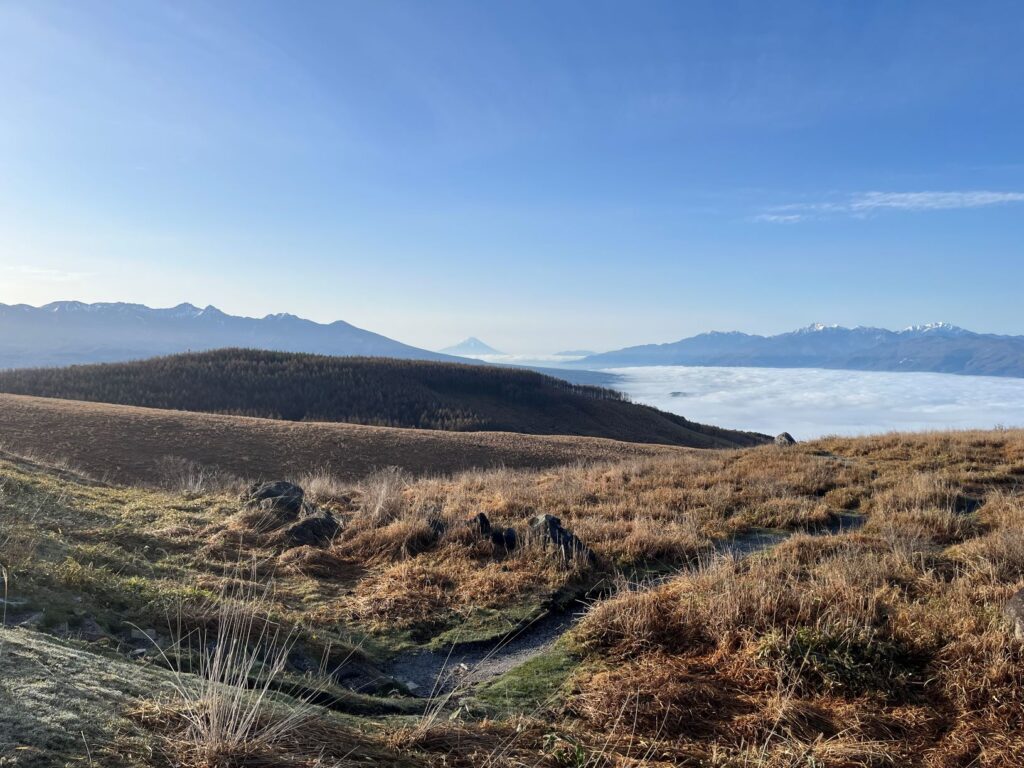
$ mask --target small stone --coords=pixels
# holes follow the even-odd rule
[[[79,629],[79,633],[82,638],[90,643],[107,637],[107,633],[95,620],[90,617],[86,617],[82,619]]]

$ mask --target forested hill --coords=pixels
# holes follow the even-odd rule
[[[528,370],[392,359],[340,357],[235,349],[183,354],[132,362],[0,371],[0,392],[158,408],[292,420],[345,422],[358,424],[463,431],[499,431],[603,437],[628,441],[703,447],[745,446],[763,442],[763,436],[696,424],[676,415],[632,403],[613,390],[573,384]]]

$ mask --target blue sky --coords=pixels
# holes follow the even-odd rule
[[[472,333],[509,352],[545,352],[671,340],[709,329],[779,332],[817,321],[897,327],[941,319],[983,331],[1024,333],[1024,139],[1024,7],[1012,2],[617,2],[61,2],[0,0],[0,301],[40,304],[54,299],[125,300],[165,306],[185,301],[250,315],[286,311],[324,321],[341,318],[417,345],[440,348]]]

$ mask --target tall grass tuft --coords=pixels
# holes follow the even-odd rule
[[[310,694],[280,706],[271,705],[270,697],[280,684],[295,637],[293,632],[285,632],[270,619],[275,588],[272,579],[261,585],[255,578],[255,568],[251,579],[229,579],[216,605],[213,618],[216,634],[211,637],[204,628],[187,634],[187,646],[180,638],[177,643],[178,654],[192,659],[194,674],[187,674],[178,663],[174,685],[178,697],[176,719],[184,723],[175,740],[175,749],[189,756],[189,764],[211,768],[238,764],[249,756],[265,754],[284,741],[311,716]]]

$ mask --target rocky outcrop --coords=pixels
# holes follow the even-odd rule
[[[530,523],[531,531],[542,539],[545,549],[551,548],[564,559],[568,560],[577,557],[583,557],[592,563],[595,559],[595,554],[574,534],[563,526],[559,517],[548,514],[540,514],[533,518]]]
[[[789,432],[783,432],[774,438],[774,445],[785,447],[794,445],[797,442]]]
[[[258,533],[274,532],[272,542],[286,549],[298,547],[326,547],[342,532],[343,524],[329,511],[320,509],[306,502],[303,488],[287,481],[272,481],[252,485],[240,496],[245,508],[240,517],[246,526]]]

